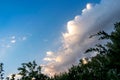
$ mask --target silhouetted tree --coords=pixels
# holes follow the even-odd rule
[[[31,80],[33,77],[37,79],[35,80],[42,80],[43,79],[44,80],[48,78],[49,78],[49,77],[41,73],[41,66],[37,66],[36,62],[34,60],[33,62],[23,63],[22,62],[22,67],[19,67],[18,70],[20,71],[19,74],[22,75],[22,80]]]
[[[107,39],[108,41],[107,43],[103,45],[101,44],[97,44],[95,48],[91,48],[86,51],[86,53],[91,52],[95,52],[99,53],[96,57],[92,58],[92,62],[90,63],[94,63],[96,61],[95,65],[96,64],[97,64],[96,66],[98,65],[100,66],[96,69],[95,70],[95,66],[92,69],[94,69],[95,72],[94,72],[96,75],[98,80],[107,80],[105,79],[112,80],[120,80],[120,57],[119,59],[120,55],[120,42],[119,44],[120,38],[120,22],[118,23],[116,23],[114,29],[115,30],[110,33],[112,34],[109,34],[103,31],[101,31],[96,34],[91,36],[91,37],[98,36],[99,36],[99,40],[103,40]],[[101,78],[100,76],[101,74]],[[95,73],[96,72],[98,73]]]
[[[6,77],[6,80],[10,80],[10,78],[8,77]]]
[[[3,80],[4,78],[4,72],[3,67],[3,63],[0,63],[0,79]]]
[[[12,74],[11,77],[11,79],[9,80],[15,80],[15,78],[16,74]]]

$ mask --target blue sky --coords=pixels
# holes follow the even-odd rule
[[[91,3],[95,4],[100,2],[100,0],[1,0],[0,3],[0,62],[3,62],[4,64],[5,74],[7,75],[12,73],[16,73],[19,66],[21,66],[21,63],[30,61],[35,60],[39,64],[44,63],[43,60],[46,54],[45,55],[46,52],[51,50],[56,51],[57,47],[59,47],[59,41],[58,43],[61,34],[66,30],[66,25],[68,21],[73,19],[76,15],[80,15],[82,11],[83,7],[84,9],[87,3]]]

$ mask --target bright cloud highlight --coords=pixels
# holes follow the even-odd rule
[[[11,43],[16,43],[16,40],[12,39],[14,40],[11,40]]]

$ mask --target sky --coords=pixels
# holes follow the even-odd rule
[[[86,49],[92,46],[96,41],[96,39],[90,39],[88,38],[90,34],[95,33],[100,30],[104,29],[109,32],[113,29],[112,27],[115,22],[120,20],[119,0],[112,0],[106,1],[108,0],[1,0],[0,3],[0,62],[3,62],[4,64],[5,75],[9,75],[13,73],[18,73],[17,68],[21,66],[21,63],[27,62],[31,61],[36,60],[37,64],[42,66],[43,70],[42,69],[43,73],[50,75],[54,75],[56,73],[65,71],[73,65],[77,64],[79,59],[88,56],[95,55],[93,54],[89,54],[87,55],[83,54]]]

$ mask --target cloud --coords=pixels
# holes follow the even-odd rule
[[[22,37],[22,39],[23,41],[28,39],[26,38],[28,37],[23,36],[25,37]]]
[[[12,44],[16,43],[16,41],[14,38],[12,41],[11,39],[11,43],[14,43]]]
[[[86,6],[86,8],[82,10],[82,13],[84,13],[91,9],[92,9],[93,5],[90,3],[89,2]]]
[[[10,41],[10,43],[15,44],[17,39],[16,40],[16,36],[11,36]]]
[[[16,49],[14,48],[18,46],[17,45],[28,39],[28,37],[32,36],[29,34],[25,34],[27,35],[18,35],[20,36],[16,35],[18,36],[14,35],[9,35],[2,37],[0,37],[0,49],[1,53],[0,54],[0,58],[5,58],[3,57],[10,52],[7,52],[11,49]]]
[[[108,0],[110,1],[104,0],[100,0],[102,1],[98,4],[92,5],[94,4],[89,3],[87,4],[85,9],[83,9],[81,15],[75,16],[76,17],[72,20],[67,22],[67,30],[66,32],[62,34],[62,38],[61,43],[62,41],[62,46],[59,47],[61,48],[57,50],[59,51],[53,52],[51,51],[47,52],[46,57],[42,60],[45,60],[47,64],[44,64],[43,68],[43,72],[49,75],[55,75],[53,74],[63,72],[65,71],[69,68],[74,64],[74,65],[78,63],[78,60],[83,58],[87,56],[92,56],[96,54],[83,54],[85,50],[92,46],[93,46],[96,41],[96,39],[89,39],[88,37],[92,34],[97,32],[101,30],[105,30],[109,32],[113,29],[112,28],[113,24],[117,21],[120,21],[120,8],[119,10],[120,4],[120,0]]]
[[[9,45],[9,44],[5,46],[7,47],[5,48],[8,48],[13,47]]]
[[[48,55],[46,56],[52,56],[54,53],[50,51],[49,50],[46,54]]]
[[[46,54],[46,57],[42,60],[48,61],[52,61],[56,59],[55,57],[56,57],[52,51],[48,51]]]
[[[15,39],[17,37],[13,36],[12,35],[11,39]]]

